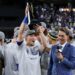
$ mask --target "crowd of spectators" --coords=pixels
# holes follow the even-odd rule
[[[37,5],[33,8],[35,8],[35,11],[34,11],[36,15],[35,14],[36,18],[40,19],[38,20],[43,20],[47,22],[47,28],[48,26],[51,30],[54,26],[57,30],[59,27],[67,27],[72,30],[72,29],[75,30],[75,11],[71,10],[74,8],[69,8],[68,7],[69,11],[66,10],[64,11],[65,8],[63,8],[63,9],[59,7],[58,9],[55,7],[53,3],[49,5],[48,4],[38,5]]]

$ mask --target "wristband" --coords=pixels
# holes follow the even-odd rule
[[[28,24],[28,17],[26,15],[23,20],[23,22],[25,25]]]

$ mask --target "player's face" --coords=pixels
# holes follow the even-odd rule
[[[33,33],[32,35],[28,35],[26,41],[29,43],[34,43],[36,39],[36,37]]]

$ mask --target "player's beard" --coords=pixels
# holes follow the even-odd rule
[[[36,41],[32,41],[30,44],[30,46],[34,46],[34,42]]]
[[[36,41],[32,41],[29,43],[26,44],[29,46],[34,46],[34,42]]]

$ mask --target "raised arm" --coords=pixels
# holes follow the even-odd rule
[[[27,16],[29,11],[29,7],[28,2],[25,10],[25,16],[20,26],[18,37],[18,41],[23,41],[23,35],[24,31],[28,26],[28,17]]]
[[[42,30],[41,25],[38,29],[40,33],[39,34],[41,42],[41,47],[44,51],[45,50],[48,48],[48,42],[45,35],[44,36],[43,29]]]

